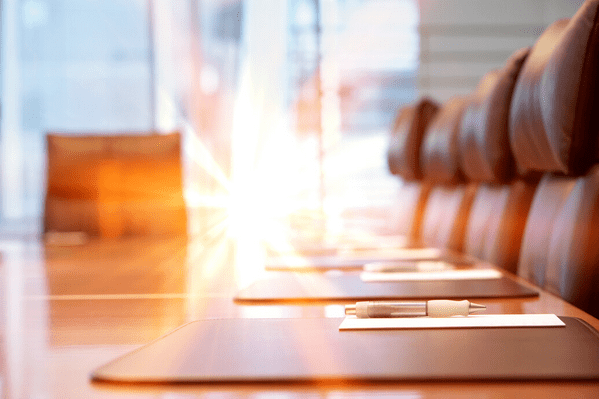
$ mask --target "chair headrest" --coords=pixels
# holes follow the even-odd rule
[[[511,100],[516,81],[522,66],[531,48],[524,48],[515,52],[507,61],[503,68],[489,72],[480,81],[475,92],[465,110],[459,137],[462,170],[469,180],[493,183],[501,183],[509,181],[514,175],[513,157],[509,143],[508,126],[508,119]]]
[[[414,104],[404,107],[400,109],[394,123],[391,133],[390,142],[387,154],[388,167],[391,173],[399,176],[408,181],[421,179],[422,175],[420,168],[420,149],[425,130],[431,120],[438,110],[439,106],[436,102],[427,97],[423,97]]]
[[[546,171],[559,172],[570,175],[583,175],[597,159],[597,130],[599,118],[597,92],[599,76],[596,72],[599,65],[599,35],[598,16],[599,0],[587,0],[572,18],[557,21],[548,27],[533,47],[521,70],[512,99],[510,118],[510,142],[518,169],[522,175],[532,171]]]
[[[448,100],[441,108],[430,123],[422,143],[420,158],[420,163],[423,174],[423,178],[427,181],[438,184],[451,184],[459,182],[463,180],[463,175],[460,168],[459,156],[457,140],[461,124],[464,109],[467,103],[467,98],[457,96]]]

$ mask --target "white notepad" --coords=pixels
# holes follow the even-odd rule
[[[388,248],[382,250],[372,251],[371,256],[378,258],[410,261],[427,260],[442,260],[445,252],[437,248]],[[361,257],[364,257],[367,252],[363,251],[359,253]]]
[[[451,280],[465,280],[488,279],[498,279],[502,277],[502,273],[494,269],[469,269],[467,270],[453,270],[435,271],[413,272],[363,272],[359,275],[362,281],[371,282],[400,281],[428,281]]]
[[[452,270],[455,269],[454,264],[442,261],[382,261],[380,262],[372,262],[364,264],[363,271],[368,272],[377,272],[392,273],[399,272],[403,273],[410,272],[428,272]]]
[[[358,318],[355,316],[346,316],[338,330],[357,330],[380,329],[408,329],[441,328],[514,327],[558,327],[566,325],[554,314],[498,314],[496,315],[477,315],[448,317],[442,318],[420,317],[386,318]]]

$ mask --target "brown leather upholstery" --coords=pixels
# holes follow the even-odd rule
[[[421,245],[421,228],[424,211],[431,188],[430,185],[420,182],[408,182],[404,181],[400,187],[397,200],[397,205],[393,217],[394,223],[397,227],[398,234],[405,236],[407,239],[406,245],[410,247],[417,247]]]
[[[508,182],[512,177],[514,173],[513,159],[509,143],[508,128],[508,118],[513,90],[520,70],[530,50],[528,47],[517,51],[509,58],[502,69],[489,72],[483,78],[465,109],[459,136],[459,141],[462,169],[467,178],[474,181],[491,182]]]
[[[550,250],[551,232],[555,221],[576,184],[576,179],[572,177],[564,177],[547,174],[541,180],[534,195],[523,235],[518,266],[518,274],[541,287],[545,287],[545,281],[548,254]]]
[[[430,98],[424,97],[412,105],[407,106],[400,109],[394,123],[393,129],[390,136],[390,144],[388,149],[387,158],[389,169],[392,174],[399,175],[405,180],[416,180],[421,179],[422,175],[420,168],[420,149],[425,130],[433,116],[435,115],[439,107],[437,103]]]
[[[437,113],[429,125],[422,143],[420,161],[424,179],[430,183],[445,184],[452,184],[461,181],[463,178],[460,168],[459,154],[457,140],[461,124],[464,109],[467,103],[465,98],[461,97],[454,97],[446,102]]]
[[[113,237],[146,234],[160,235],[187,234],[187,217],[182,188],[181,139],[178,133],[164,135],[100,135],[84,136],[47,134],[47,187],[44,217],[44,231],[68,232],[79,231],[94,236]]]
[[[595,165],[585,177],[557,177],[549,175],[544,176],[535,195],[527,223],[522,243],[519,265],[519,274],[547,290],[563,298],[578,307],[594,315],[599,317],[599,212],[599,165]]]
[[[537,185],[535,181],[529,182],[518,180],[510,184],[502,185],[493,185],[485,184],[479,186],[469,215],[465,235],[464,252],[479,259],[490,262],[511,272],[516,273],[522,236],[535,189]]]
[[[584,174],[596,160],[599,107],[597,92],[599,76],[597,72],[599,65],[599,35],[598,16],[599,0],[587,0],[570,20],[560,20],[551,25],[539,38],[525,62],[518,79],[512,101],[510,119],[510,141],[519,171],[523,173],[533,170],[558,172],[574,175]]]
[[[560,296],[576,306],[598,317],[599,311],[599,166],[594,166],[586,177],[579,178],[571,191],[567,200],[556,218],[552,229],[548,254],[544,288]]]
[[[429,195],[426,205],[421,229],[422,245],[432,247],[461,251],[463,247],[464,235],[469,212],[476,192],[476,184],[470,184],[468,185],[446,186],[437,186],[432,189]]]

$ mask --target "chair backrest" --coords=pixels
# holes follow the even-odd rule
[[[599,166],[595,166],[584,177],[568,177],[546,174],[541,181],[534,198],[523,238],[519,266],[519,275],[529,280],[595,316],[599,315]]]
[[[397,233],[406,237],[406,245],[411,246],[419,246],[421,237],[420,232],[425,205],[430,191],[430,185],[422,182],[422,172],[420,166],[420,148],[425,133],[431,121],[439,109],[439,105],[432,99],[424,97],[414,103],[400,108],[391,130],[387,158],[389,171],[400,178],[400,185],[396,200],[396,204],[392,218],[393,223],[396,228]]]
[[[463,180],[463,174],[460,167],[457,139],[461,125],[464,107],[467,103],[467,99],[455,96],[443,105],[430,123],[423,139],[420,158],[424,181],[432,185],[425,208],[420,232],[422,245],[458,251],[462,250],[466,222],[476,190],[476,184],[466,184]]]
[[[480,183],[475,196],[468,218],[464,241],[464,252],[477,258],[494,264],[512,272],[516,271],[523,231],[537,181],[533,179],[527,181],[516,179],[513,157],[509,143],[508,124],[510,104],[514,87],[521,68],[529,52],[528,47],[517,51],[509,58],[501,69],[491,71],[482,78],[475,93],[471,97],[466,107],[458,139],[461,164],[466,180]]]
[[[510,142],[518,172],[523,175],[543,174],[533,199],[523,236],[518,265],[519,275],[567,300],[582,309],[599,317],[599,233],[597,229],[599,202],[598,136],[599,126],[599,73],[599,0],[587,0],[572,18],[560,20],[549,26],[536,42],[524,63],[515,87],[510,112],[509,130]]]
[[[396,204],[392,217],[393,223],[396,227],[398,234],[406,237],[406,246],[411,247],[418,247],[422,245],[421,236],[421,230],[422,222],[426,205],[431,189],[431,185],[417,181],[403,181],[399,189],[396,200]]]
[[[521,68],[530,50],[529,48],[524,48],[517,51],[510,57],[502,68],[488,73],[482,78],[466,107],[458,137],[461,166],[466,177],[471,181],[477,181],[489,183],[508,183],[513,179],[515,172],[513,157],[510,147],[508,129],[509,111],[514,87]]]
[[[187,233],[187,213],[183,195],[183,187],[181,157],[181,136],[178,132],[170,134],[126,135],[75,135],[47,134],[47,184],[44,214],[44,232],[83,232],[92,236],[115,237],[127,235],[179,235]]]
[[[399,110],[390,135],[390,141],[387,154],[387,158],[389,169],[392,174],[399,175],[403,180],[408,181],[421,180],[422,174],[420,167],[420,151],[422,140],[430,122],[439,109],[439,105],[433,100],[427,97],[419,99],[416,103],[401,108]]]
[[[597,139],[599,128],[599,98],[596,94],[599,88],[599,0],[587,0],[572,18],[560,20],[549,26],[536,42],[524,63],[514,90],[510,115],[510,142],[520,174],[525,174],[531,171],[556,172],[571,175],[583,175],[598,160]]]
[[[555,221],[576,183],[576,179],[571,177],[557,176],[546,174],[541,180],[538,186],[533,199],[527,220],[523,236],[518,266],[518,274],[539,286],[544,288],[548,253],[549,255],[551,233]]]
[[[598,318],[599,315],[599,166],[595,166],[585,177],[578,178],[566,201],[555,219],[551,233],[545,277],[545,288]]]
[[[516,274],[523,232],[536,186],[536,181],[517,180],[510,184],[499,185],[489,184],[479,184],[468,218],[464,241],[464,252],[477,258],[486,261]]]
[[[453,97],[446,102],[435,115],[429,124],[422,142],[420,158],[420,166],[424,180],[433,184],[443,184],[448,185],[459,183],[463,181],[463,174],[461,170],[458,148],[458,137],[460,129],[464,110],[467,103],[467,99],[463,97]]]
[[[470,210],[477,188],[476,184],[470,184],[466,185],[447,186],[439,185],[432,188],[427,201],[423,218],[421,230],[421,241],[423,246],[433,247],[458,251],[462,251],[466,224]]]

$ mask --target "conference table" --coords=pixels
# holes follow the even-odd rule
[[[141,398],[340,398],[379,397],[423,398],[481,397],[492,398],[508,396],[550,398],[599,397],[599,382],[569,381],[507,382],[503,381],[463,382],[409,382],[362,383],[353,381],[303,384],[294,383],[138,385],[91,382],[90,375],[96,368],[151,341],[188,322],[205,319],[250,318],[319,318],[344,317],[344,305],[340,303],[289,305],[239,305],[232,300],[237,290],[268,274],[264,269],[264,254],[255,238],[250,235],[240,238],[223,231],[194,237],[166,238],[137,237],[114,239],[90,239],[79,242],[49,242],[37,237],[9,238],[0,240],[0,398],[110,398],[114,397]],[[484,299],[488,313],[550,313],[581,318],[599,330],[599,320],[547,292],[541,291],[539,297],[506,299]],[[509,276],[525,285],[529,284],[515,276]]]

